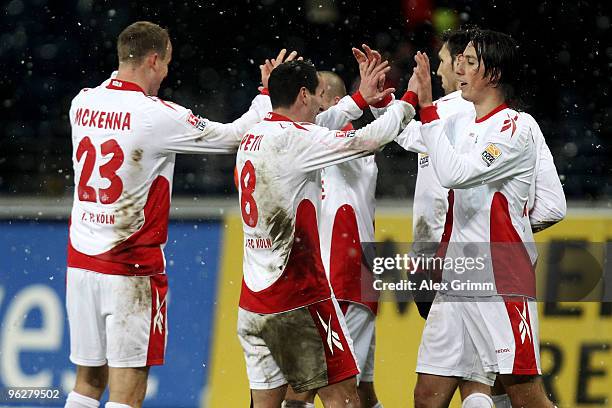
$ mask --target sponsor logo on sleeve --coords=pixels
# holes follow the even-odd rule
[[[491,166],[496,159],[500,157],[502,152],[501,151],[495,144],[490,143],[485,149],[482,153],[481,156],[487,166],[487,167]]]
[[[199,116],[189,113],[189,114],[186,119],[188,123],[197,129],[201,131],[203,131],[206,126],[206,122],[205,119],[204,119]]]
[[[336,131],[336,133],[335,137],[338,138],[351,138],[355,136],[355,130],[351,130],[347,131]]]
[[[418,156],[419,167],[422,168],[427,167],[429,164],[429,155],[419,153]]]

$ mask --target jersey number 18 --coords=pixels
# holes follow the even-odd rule
[[[240,176],[240,202],[241,212],[243,220],[248,226],[253,227],[257,226],[258,216],[258,209],[254,197],[252,195],[255,189],[256,179],[255,169],[251,161],[247,159],[242,169]]]

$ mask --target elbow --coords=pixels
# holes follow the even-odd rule
[[[558,201],[557,206],[550,210],[550,218],[553,223],[556,223],[564,219],[566,215],[567,211],[567,204],[564,196],[562,196]]]
[[[559,222],[565,218],[566,216],[567,211],[567,207],[565,201],[564,201],[562,206],[561,206],[554,211],[552,215],[552,219],[555,223]]]

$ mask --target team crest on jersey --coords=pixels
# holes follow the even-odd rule
[[[336,131],[336,138],[351,138],[355,136],[355,130],[351,130],[347,131]]]
[[[481,156],[488,167],[492,165],[495,160],[502,154],[501,150],[494,144],[490,143],[485,149],[482,153]]]
[[[204,119],[198,116],[191,113],[190,113],[187,118],[187,122],[197,129],[201,131],[203,131],[206,126],[206,123]]]
[[[427,167],[429,164],[429,155],[419,153],[418,157],[419,167],[422,168]]]

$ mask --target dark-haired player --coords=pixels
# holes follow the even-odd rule
[[[540,384],[534,381],[540,373],[537,316],[535,299],[534,253],[528,251],[527,246],[533,240],[529,223],[528,207],[530,191],[536,165],[536,146],[533,133],[533,117],[508,107],[519,84],[520,60],[516,43],[504,34],[483,30],[474,35],[460,58],[456,70],[463,98],[473,103],[476,111],[458,114],[439,121],[437,109],[431,102],[431,81],[427,56],[418,53],[416,71],[419,82],[419,103],[424,124],[420,129],[421,138],[442,186],[449,188],[449,209],[443,237],[446,258],[459,259],[476,246],[485,259],[485,268],[477,274],[463,275],[463,281],[471,277],[495,284],[492,288],[476,292],[453,288],[439,292],[428,317],[419,352],[417,367],[419,376],[415,390],[415,407],[446,407],[459,381],[467,376],[491,386],[497,374],[514,406],[533,407],[552,407]],[[492,406],[487,395],[472,394],[464,400],[464,407]],[[443,281],[450,282],[459,276],[451,267],[444,270]]]
[[[320,169],[369,154],[395,138],[400,130],[413,118],[414,110],[409,103],[402,101],[393,106],[379,119],[363,129],[352,131],[335,131],[312,124],[323,105],[324,87],[313,65],[303,61],[294,61],[277,66],[270,75],[269,90],[273,111],[260,123],[249,130],[241,142],[237,157],[237,167],[244,235],[243,281],[238,320],[238,335],[244,351],[254,407],[278,407],[284,399],[288,382],[297,393],[315,389],[325,404],[356,408],[360,405],[354,382],[358,370],[342,314],[333,296],[322,264],[317,221],[321,200]],[[386,63],[378,64],[370,62],[362,80],[374,91],[387,69]],[[377,101],[391,93],[392,88],[375,93]],[[412,92],[407,92],[405,99],[417,96]]]

